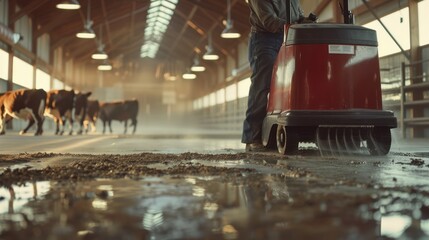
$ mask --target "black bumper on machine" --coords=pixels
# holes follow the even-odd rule
[[[293,110],[280,113],[277,118],[277,123],[286,126],[361,126],[367,126],[397,128],[397,120],[392,111],[379,110],[357,109],[353,109],[351,110],[310,110]]]

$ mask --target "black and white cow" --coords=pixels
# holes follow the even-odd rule
[[[131,124],[134,128],[133,129],[133,134],[135,133],[136,129],[138,109],[139,109],[139,105],[137,100],[124,100],[126,101],[109,102],[105,102],[100,104],[99,118],[103,123],[103,133],[105,133],[105,126],[107,122],[109,126],[110,133],[112,133],[111,122],[113,120],[117,120],[121,122],[124,121],[124,135],[127,131],[127,124],[129,118],[131,120]]]
[[[19,90],[9,91],[0,95],[0,135],[5,134],[5,124],[13,118],[20,119],[28,120],[28,126],[24,129],[19,133],[24,135],[35,122],[37,125],[37,129],[34,135],[42,135],[43,131],[44,113],[46,104],[47,94],[43,89],[21,89]]]

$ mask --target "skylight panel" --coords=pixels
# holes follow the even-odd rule
[[[161,5],[163,0],[152,0],[150,6],[150,8],[160,6]]]
[[[159,6],[159,11],[160,15],[162,13],[166,14],[170,16],[174,14],[174,11],[172,9],[162,6],[160,8]]]
[[[170,9],[174,10],[176,8],[176,4],[172,3],[168,1],[163,1],[161,5]]]
[[[154,8],[149,8],[148,11],[148,15],[152,14],[153,13],[157,13],[155,12],[159,11],[159,7],[152,7]]]
[[[151,0],[150,6],[147,13],[146,22],[146,27],[144,31],[144,43],[141,49],[141,57],[147,57],[154,58],[159,48],[161,42],[171,20],[174,13],[174,10],[179,0]]]
[[[168,25],[169,24],[169,20],[164,18],[158,18],[157,21],[165,25]]]

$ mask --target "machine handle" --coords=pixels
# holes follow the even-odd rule
[[[353,17],[353,15],[349,9],[349,7],[348,0],[343,0],[343,5],[339,2],[342,12],[344,19],[344,23],[347,24],[354,24]]]
[[[291,18],[291,0],[286,0],[286,5],[288,8],[288,10],[286,14],[286,24],[289,25],[292,23]]]

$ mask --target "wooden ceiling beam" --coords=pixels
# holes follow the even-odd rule
[[[176,49],[177,45],[183,36],[188,27],[188,24],[187,24],[194,16],[198,8],[197,6],[193,6],[193,7],[190,13],[186,16],[185,14],[178,10],[176,10],[176,12],[180,17],[184,18],[186,22],[181,29],[177,37],[174,42],[170,48],[169,52],[170,54]]]
[[[36,38],[46,33],[50,34],[54,39],[56,35],[58,35],[62,36],[64,34],[68,35],[71,31],[72,32],[76,33],[78,26],[82,26],[82,23],[71,22],[69,21],[70,17],[71,16],[65,15],[61,15],[56,17],[55,21],[50,21],[49,23],[45,24],[41,24],[36,19],[35,23],[37,27],[36,28],[37,31],[34,33]]]
[[[26,15],[30,15],[33,12],[38,9],[40,9],[41,6],[50,1],[51,0],[38,0],[36,1],[32,1],[19,11],[14,14],[12,18],[12,22],[15,22],[22,17]]]
[[[124,14],[121,14],[118,16],[117,17],[111,16],[111,19],[106,19],[105,22],[106,20],[108,24],[112,24],[119,21],[124,20],[128,18],[132,15],[134,14],[135,15],[142,13],[145,13],[149,7],[149,6],[146,5],[141,7],[136,9],[136,10],[132,12],[128,12]]]
[[[137,3],[133,2],[131,12],[130,21],[129,26],[130,24],[129,30],[130,28],[129,33],[129,38],[132,38],[134,36],[135,30],[135,18],[136,14],[135,13],[136,8],[136,4]]]
[[[106,7],[105,0],[101,0],[102,10],[103,17],[104,21],[105,29],[106,27],[106,33],[107,41],[111,46],[112,44],[111,35],[111,31],[109,22],[107,21],[108,17],[107,16],[107,12]]]

